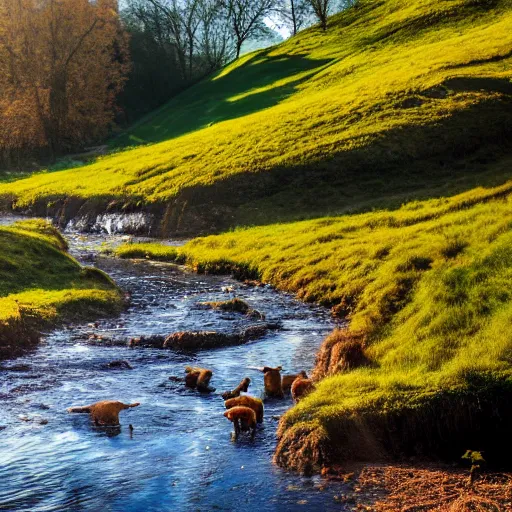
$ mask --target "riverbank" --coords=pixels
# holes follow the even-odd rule
[[[508,436],[512,422],[508,401],[512,398],[511,339],[508,326],[512,319],[512,213],[512,182],[493,189],[477,189],[449,198],[407,204],[397,210],[238,230],[221,235],[198,238],[179,248],[153,244],[130,244],[117,250],[120,257],[139,257],[182,262],[201,273],[232,273],[239,278],[258,279],[295,294],[301,299],[331,307],[334,314],[349,319],[349,328],[327,341],[317,367],[317,376],[326,377],[317,384],[317,390],[287,413],[280,422],[276,463],[302,472],[319,471],[322,466],[348,459],[373,460],[384,455],[398,456],[419,454],[456,460],[468,449],[485,450],[490,463],[510,463]],[[354,345],[360,356],[354,365],[347,354]]]
[[[0,245],[2,249],[0,256],[0,359],[17,356],[38,343],[42,331],[63,323],[95,318],[117,313],[122,309],[124,301],[121,292],[107,275],[96,269],[82,266],[67,253],[67,243],[57,230],[44,221],[29,220],[16,223],[10,226],[0,226]]]
[[[12,363],[3,362],[0,369],[0,390],[3,406],[0,411],[0,458],[5,462],[0,471],[0,501],[14,511],[78,506],[93,511],[107,503],[117,510],[133,511],[153,507],[183,509],[192,506],[233,510],[242,499],[248,506],[289,512],[302,507],[330,511],[366,510],[388,512],[407,509],[457,512],[475,509],[460,503],[497,504],[484,510],[507,511],[511,500],[510,473],[484,473],[472,489],[467,489],[469,470],[410,461],[409,465],[376,464],[348,464],[323,471],[325,478],[305,478],[272,468],[271,461],[278,417],[285,413],[292,400],[271,400],[265,403],[265,423],[252,442],[232,443],[229,438],[230,425],[223,416],[224,406],[219,393],[234,386],[248,370],[252,381],[249,392],[258,397],[263,391],[262,373],[247,368],[256,364],[284,364],[287,372],[312,368],[321,339],[334,325],[323,310],[295,302],[289,295],[276,293],[272,288],[244,285],[222,277],[198,275],[170,265],[142,261],[132,262],[99,257],[95,262],[133,295],[131,306],[117,318],[52,332],[43,346]],[[117,345],[91,343],[92,332],[106,338],[161,334],[184,329],[233,329],[233,324],[249,321],[243,316],[197,307],[206,301],[219,301],[226,297],[226,288],[266,314],[269,321],[282,320],[282,328],[247,346],[225,348],[187,355],[150,349],[136,350]],[[95,402],[106,397],[143,403],[122,420],[135,426],[132,434],[125,427],[114,437],[91,427],[85,417],[66,415],[66,406]],[[217,394],[206,396],[187,389],[168,376],[180,376],[190,360],[213,369]],[[99,236],[87,237],[71,234],[72,254],[81,261],[110,241]],[[112,360],[130,360],[133,370],[108,369]],[[62,488],[62,480],[67,479],[75,484]]]

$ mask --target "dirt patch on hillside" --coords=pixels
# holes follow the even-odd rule
[[[313,374],[313,379],[318,380],[337,373],[351,370],[371,364],[365,353],[365,346],[362,337],[350,334],[344,330],[336,329],[330,335],[325,338],[317,355],[315,368]]]

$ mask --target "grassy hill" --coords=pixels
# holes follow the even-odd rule
[[[376,207],[397,207],[406,200],[434,197],[460,192],[479,184],[498,185],[510,174],[489,173],[487,164],[509,153],[512,127],[512,51],[512,4],[510,0],[362,0],[357,7],[331,18],[326,34],[314,27],[276,47],[247,55],[184,93],[113,142],[116,146],[151,143],[142,147],[121,151],[84,167],[42,174],[0,186],[2,204],[52,213],[70,217],[87,203],[95,212],[106,209],[150,209],[158,215],[162,234],[201,232],[224,229],[238,225],[256,224],[367,210]]]
[[[332,333],[320,352],[315,373],[319,379],[318,390],[289,411],[280,422],[280,442],[275,460],[284,466],[304,471],[349,458],[372,460],[384,454],[442,456],[456,460],[468,449],[484,450],[488,461],[510,463],[511,452],[508,437],[512,423],[510,404],[512,393],[512,182],[494,189],[478,188],[455,197],[408,203],[395,212],[378,212],[243,229],[193,240],[180,249],[156,244],[131,244],[117,250],[120,257],[146,257],[185,263],[200,272],[233,273],[241,278],[261,279],[308,301],[314,301],[333,308],[333,314],[349,318],[348,330]],[[512,166],[512,157],[502,165]]]
[[[36,343],[41,329],[59,322],[89,318],[119,311],[123,302],[121,293],[107,276],[95,269],[82,267],[66,253],[66,242],[55,229],[45,222],[27,221],[14,224],[9,227],[0,227],[0,244],[2,248],[0,256],[0,358],[13,356]]]

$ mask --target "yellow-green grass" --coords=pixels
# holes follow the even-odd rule
[[[0,358],[19,354],[25,348],[34,344],[41,329],[65,321],[92,318],[119,311],[123,304],[122,294],[110,278],[97,269],[82,266],[66,252],[67,246],[65,241],[55,228],[42,221],[23,221],[8,227],[0,227],[0,246],[2,250],[0,254]]]
[[[376,206],[396,206],[407,199],[429,198],[467,190],[478,184],[496,185],[510,177],[509,168],[502,174],[488,174],[486,164],[510,151],[512,76],[512,1],[506,0],[361,0],[360,5],[330,19],[327,32],[314,27],[276,47],[247,55],[181,95],[116,141],[121,144],[162,142],[109,155],[85,167],[39,174],[13,183],[0,184],[0,199],[21,209],[34,204],[46,207],[59,199],[73,197],[107,204],[114,199],[131,207],[179,201],[176,216],[187,224],[187,212],[197,206],[192,215],[210,218],[214,229],[366,210]]]
[[[428,452],[447,451],[456,456],[460,449],[486,447],[495,458],[497,444],[504,443],[503,453],[510,453],[508,440],[502,438],[504,425],[510,428],[512,420],[508,404],[512,396],[512,181],[493,189],[477,188],[457,196],[408,203],[394,212],[384,211],[243,229],[193,240],[181,248],[150,244],[125,245],[116,252],[120,257],[145,257],[182,262],[202,272],[229,272],[258,279],[294,293],[300,298],[333,307],[335,313],[348,316],[348,335],[364,339],[369,366],[323,379],[315,392],[284,415],[280,428],[279,462],[300,469],[323,458],[309,454],[309,463],[296,456],[309,438],[316,445],[328,444],[323,457],[372,457],[385,438],[387,448],[403,452],[421,446]]]

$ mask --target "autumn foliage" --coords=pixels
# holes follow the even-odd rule
[[[117,0],[0,0],[0,159],[7,163],[14,158],[37,152],[48,153],[52,156],[87,145],[105,136],[115,117],[115,100],[123,85],[128,68],[127,43],[118,18]]]

